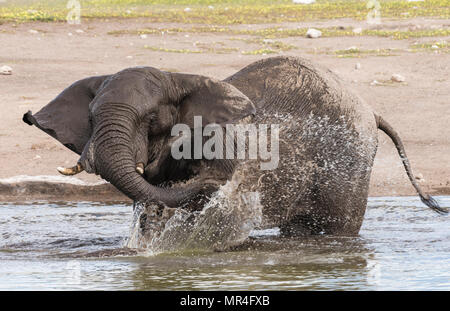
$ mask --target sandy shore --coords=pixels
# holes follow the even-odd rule
[[[57,175],[56,166],[72,166],[77,160],[77,156],[41,131],[22,122],[22,115],[29,110],[36,112],[74,81],[88,76],[114,73],[127,67],[142,65],[152,66],[165,70],[201,74],[221,79],[226,77],[256,60],[274,55],[245,55],[241,51],[252,51],[259,47],[250,41],[250,36],[221,33],[159,33],[142,36],[135,34],[115,36],[107,33],[111,31],[161,27],[167,28],[181,25],[148,24],[142,19],[131,20],[89,21],[76,26],[63,23],[44,23],[6,24],[0,25],[0,66],[7,65],[13,68],[13,75],[0,75],[0,180],[20,175]],[[430,49],[410,51],[411,44],[426,43],[450,38],[419,38],[396,40],[390,38],[362,37],[336,37],[313,39],[294,37],[275,39],[297,48],[277,53],[306,57],[329,68],[336,73],[380,114],[394,126],[402,138],[415,173],[424,177],[420,182],[423,188],[433,194],[450,194],[450,82],[449,78],[450,54]],[[411,195],[415,193],[407,178],[393,144],[383,133],[379,131],[379,147],[373,170],[370,192],[371,196]],[[442,26],[443,20],[419,19],[400,22],[386,21],[384,27],[427,27]],[[348,49],[353,46],[365,50],[390,49],[392,56],[381,56],[378,52],[363,54],[359,57],[337,57],[335,51]],[[340,26],[367,27],[366,23],[344,20],[307,24],[319,27]],[[69,195],[65,190],[44,191],[40,188],[31,187],[27,197],[45,198],[50,195]],[[0,191],[0,198],[6,199],[24,194],[24,189],[4,186]],[[373,81],[388,81],[395,72],[407,78],[405,83],[385,83],[373,86]],[[90,197],[111,196],[111,186],[100,185],[103,190],[95,194],[95,187]],[[82,181],[93,183],[102,181],[96,176],[83,173],[77,176]],[[222,48],[203,49],[201,53],[190,53],[203,45]],[[160,51],[151,50],[148,46],[165,48]],[[124,199],[116,191],[113,198]],[[286,24],[277,26],[288,28],[295,25]],[[76,189],[70,195],[78,199]],[[272,25],[253,25],[254,28]],[[354,69],[358,62],[361,68]]]

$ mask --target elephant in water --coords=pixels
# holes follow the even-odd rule
[[[22,119],[30,125],[35,125],[81,156],[77,164],[71,168],[57,168],[62,174],[73,175],[83,170],[100,175],[137,203],[144,203],[148,211],[139,219],[140,226],[145,227],[152,223],[152,216],[175,222],[174,214],[185,223],[189,223],[189,215],[180,211],[199,211],[212,202],[228,200],[228,205],[238,205],[242,208],[259,206],[244,220],[235,215],[220,218],[220,227],[233,221],[263,228],[278,226],[282,234],[287,236],[318,234],[357,235],[361,226],[366,208],[371,170],[377,147],[377,130],[381,129],[393,140],[412,184],[425,204],[437,212],[446,213],[433,198],[422,192],[415,180],[399,136],[390,125],[361,99],[348,90],[331,71],[298,57],[273,57],[254,62],[223,81],[196,75],[164,72],[151,67],[129,68],[112,75],[92,77],[75,82],[35,115],[28,111]],[[202,154],[205,138],[212,137],[213,130],[206,136],[205,131],[210,124],[214,124],[221,143],[215,145],[214,152],[244,144],[250,152],[254,140],[271,139],[270,151],[260,149],[257,158],[236,156],[236,149],[224,157],[207,157]],[[233,135],[229,132],[240,125],[248,132],[248,141],[237,143],[243,132]],[[200,157],[196,152],[196,130],[203,130],[200,140]],[[189,156],[175,158],[174,149]],[[257,224],[248,224],[252,217],[261,219]],[[184,124],[179,133],[174,133],[174,126]],[[203,219],[204,231],[209,231],[208,221]],[[187,131],[195,134],[180,138]]]

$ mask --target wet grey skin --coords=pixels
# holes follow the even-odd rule
[[[74,83],[36,114],[27,111],[23,118],[26,123],[37,126],[81,156],[73,168],[57,168],[62,174],[71,175],[83,170],[100,175],[136,202],[160,205],[164,207],[182,207],[194,210],[201,209],[212,193],[238,174],[242,177],[238,188],[240,192],[258,191],[263,209],[263,227],[279,226],[283,235],[307,235],[318,234],[357,235],[361,226],[366,208],[371,170],[376,152],[378,129],[386,133],[395,144],[410,180],[423,202],[436,212],[447,213],[433,198],[423,192],[416,182],[399,136],[391,126],[360,98],[352,93],[334,73],[302,58],[294,57],[273,57],[254,62],[223,81],[196,75],[164,72],[152,67],[129,68],[112,75],[87,78]],[[204,124],[217,123],[224,126],[233,123],[280,124],[279,163],[275,170],[261,171],[257,160],[174,160],[169,152],[174,139],[171,135],[171,128],[178,123],[188,124],[193,129],[193,116],[202,116]]]

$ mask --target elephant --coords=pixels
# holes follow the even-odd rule
[[[378,128],[390,137],[398,151],[409,179],[424,204],[440,214],[448,213],[432,197],[422,191],[416,181],[399,135],[392,126],[356,95],[331,71],[300,57],[279,56],[262,59],[251,64],[222,81],[193,74],[164,72],[152,67],[132,67],[111,75],[91,77],[75,82],[34,115],[29,111],[23,115],[23,121],[30,125],[34,125],[56,139],[69,149],[81,156],[73,168],[57,168],[62,174],[73,175],[82,171],[99,175],[116,187],[135,202],[154,204],[168,210],[183,208],[194,210],[201,209],[216,191],[232,180],[237,181],[234,190],[242,194],[257,193],[258,204],[262,207],[261,229],[277,225],[284,236],[297,236],[322,234],[345,235],[357,235],[362,225],[367,203],[371,171],[378,144],[377,135]],[[173,136],[172,129],[176,124],[185,124],[192,132],[198,128],[194,121],[197,116],[202,117],[202,124],[214,124],[224,130],[226,136],[229,125],[278,125],[278,163],[274,169],[261,170],[261,159],[221,158],[173,158],[173,146],[180,136]]]

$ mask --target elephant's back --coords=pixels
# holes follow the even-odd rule
[[[365,103],[363,99],[351,91],[343,81],[330,70],[301,57],[280,56],[263,59],[251,64],[224,80],[234,86],[248,97],[258,109],[260,119],[266,118],[266,123],[273,122],[272,116],[286,116],[302,122],[311,122],[311,119],[320,120],[326,119],[329,124],[345,123],[347,127],[351,128],[357,133],[363,133],[369,136],[375,136],[377,131],[376,121],[372,108]]]
[[[361,99],[348,89],[337,75],[330,70],[303,58],[281,56],[268,58],[252,63],[223,81],[230,83],[251,99],[258,108],[268,112],[282,112],[306,115],[313,113],[319,115],[326,115],[331,118],[337,118],[345,114],[349,116],[357,114],[362,108],[367,110],[368,108]]]

